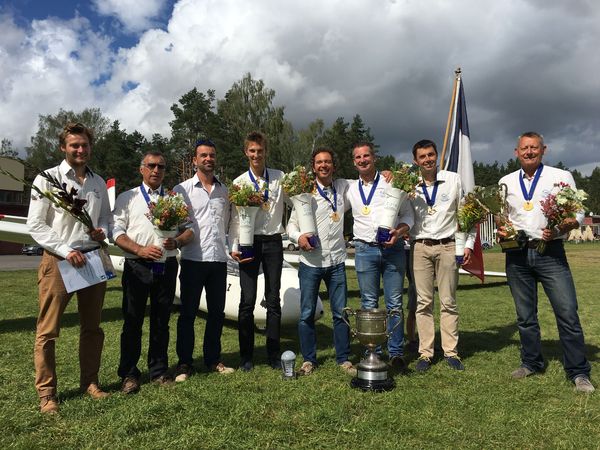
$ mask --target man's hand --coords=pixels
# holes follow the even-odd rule
[[[308,234],[302,234],[298,239],[298,244],[299,246],[302,250],[309,251],[313,250],[313,247],[310,245],[309,240],[310,235]]]
[[[408,225],[404,223],[399,223],[398,228],[390,230],[390,236],[391,236],[389,240],[383,244],[384,248],[389,248],[395,245],[399,238],[403,236],[408,233],[409,229]]]
[[[463,261],[462,266],[466,265],[470,263],[472,258],[472,250],[468,248],[465,248],[464,251],[463,257]]]
[[[253,261],[254,259],[253,257],[241,259],[241,252],[231,252],[230,254],[232,258],[238,262],[238,263],[243,264]]]
[[[87,262],[85,257],[83,253],[77,250],[73,250],[67,254],[66,259],[73,267],[78,268],[83,267],[86,263]]]
[[[501,239],[505,239],[508,235],[506,228],[509,226],[512,226],[512,223],[509,222],[504,225],[500,226],[498,226],[497,231],[497,236],[498,240]]]
[[[92,240],[99,242],[103,242],[104,241],[106,237],[103,230],[101,228],[97,228],[88,232]]]
[[[165,249],[168,250],[173,250],[177,249],[177,242],[175,238],[168,238],[164,240],[162,244]]]
[[[151,245],[147,246],[142,246],[137,250],[136,255],[142,259],[153,260],[157,260],[162,257],[162,249],[155,245]]]
[[[392,172],[388,170],[385,170],[380,172],[381,176],[383,176],[384,180],[388,183],[390,183],[393,177],[393,173]]]

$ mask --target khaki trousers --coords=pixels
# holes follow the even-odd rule
[[[455,244],[451,242],[447,244],[442,244],[429,246],[415,241],[413,249],[413,267],[414,281],[417,293],[417,301],[416,320],[419,338],[419,352],[422,357],[432,358],[434,354],[434,346],[435,328],[433,312],[435,281],[437,281],[438,291],[440,302],[440,329],[442,345],[445,357],[456,357],[458,340],[458,310],[455,297],[458,280],[458,272],[455,260]]]
[[[58,262],[63,259],[45,251],[38,270],[39,314],[37,322],[34,350],[34,361],[36,373],[35,385],[39,396],[56,395],[57,385],[57,379],[55,367],[55,341],[59,335],[61,318],[66,307],[73,294],[67,293],[58,268]],[[85,388],[91,383],[97,383],[104,338],[104,334],[100,326],[101,314],[106,286],[105,282],[77,291],[80,326],[79,359],[80,363],[80,387]]]

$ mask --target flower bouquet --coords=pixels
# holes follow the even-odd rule
[[[419,182],[419,173],[415,166],[400,161],[392,170],[391,186],[386,190],[385,195],[386,196],[383,208],[380,214],[376,240],[381,244],[389,241],[391,237],[390,231],[394,226],[396,218],[401,206],[408,197],[413,198],[416,194],[416,187]]]
[[[455,257],[458,264],[462,265],[464,261],[464,250],[468,234],[476,225],[484,220],[489,213],[489,211],[479,200],[476,193],[472,192],[466,195],[461,201],[457,213],[458,230],[455,234]]]
[[[540,201],[542,211],[547,220],[546,228],[551,229],[562,224],[565,219],[574,218],[579,211],[585,210],[583,203],[587,198],[587,193],[582,190],[575,190],[567,183],[561,182],[554,185],[558,189],[556,193],[550,194]],[[536,248],[539,254],[544,254],[547,242],[541,239]]]
[[[236,208],[239,218],[239,241],[240,245],[241,259],[253,258],[254,254],[253,246],[254,238],[254,228],[256,215],[264,201],[263,189],[257,191],[254,186],[246,183],[239,184],[233,184],[229,186],[229,200]]]
[[[308,242],[314,248],[320,247],[320,241],[317,232],[317,228],[316,221],[312,207],[313,195],[315,188],[315,182],[314,175],[302,166],[296,166],[293,171],[285,174],[282,178],[282,188],[292,202],[298,218],[298,222],[301,234],[309,234]]]
[[[163,251],[163,256],[152,264],[153,273],[158,274],[163,274],[165,269],[166,254],[166,250],[163,245],[164,240],[168,238],[174,238],[178,233],[181,226],[189,221],[189,210],[181,193],[169,192],[165,196],[159,197],[157,201],[149,203],[149,211],[146,215],[153,225],[156,238]]]

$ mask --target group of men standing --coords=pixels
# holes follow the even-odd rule
[[[169,319],[179,270],[181,306],[177,326],[175,381],[186,381],[193,373],[194,323],[202,292],[206,289],[207,315],[203,344],[204,365],[211,371],[227,375],[235,370],[221,362],[221,334],[223,329],[228,255],[239,263],[241,292],[238,321],[241,371],[252,371],[254,362],[254,317],[259,269],[263,271],[267,312],[266,343],[268,365],[280,368],[281,278],[283,263],[282,234],[285,196],[281,184],[282,172],[266,166],[267,140],[259,131],[248,134],[243,145],[250,168],[233,182],[262,186],[263,204],[256,217],[253,258],[241,259],[237,240],[239,224],[237,213],[230,205],[227,188],[215,177],[216,147],[210,139],[197,141],[193,156],[195,176],[174,187],[189,207],[191,219],[176,236],[157,243],[152,223],[146,218],[150,204],[166,193],[163,183],[167,161],[160,152],[147,152],[140,163],[141,184],[119,195],[112,215],[104,181],[88,167],[94,135],[83,124],[67,124],[58,139],[66,160],[47,172],[78,191],[96,227],[91,231],[42,196],[32,194],[28,223],[33,238],[45,248],[38,274],[40,312],[37,325],[34,358],[41,412],[58,412],[54,346],[59,333],[61,316],[72,294],[67,293],[56,265],[64,258],[76,268],[86,264],[84,252],[98,248],[111,231],[115,243],[124,251],[121,351],[118,373],[124,394],[139,391],[142,329],[146,304],[150,297],[150,331],[147,361],[151,381],[161,385],[173,382],[168,369]],[[381,279],[386,309],[401,312],[390,316],[388,348],[390,365],[399,371],[405,370],[402,298],[404,277],[408,263],[403,238],[411,235],[412,274],[417,294],[416,321],[419,338],[417,372],[427,372],[433,361],[435,328],[433,318],[434,287],[437,283],[440,302],[440,334],[444,357],[450,369],[465,370],[458,354],[458,313],[456,299],[458,268],[455,258],[456,213],[463,194],[460,178],[454,173],[438,170],[436,144],[424,139],[413,146],[413,158],[422,175],[415,198],[402,204],[388,241],[380,245],[376,240],[379,212],[383,207],[390,173],[376,171],[374,146],[366,141],[355,144],[351,151],[359,180],[335,179],[335,153],[327,147],[313,150],[310,161],[316,178],[312,204],[321,245],[313,249],[308,235],[302,233],[294,210],[286,229],[300,247],[299,277],[302,303],[298,329],[303,362],[298,373],[309,376],[318,366],[314,317],[321,280],[325,281],[333,318],[333,337],[337,365],[350,376],[357,373],[350,359],[349,329],[343,318],[347,300],[343,219],[345,211],[352,210],[356,270],[363,308],[378,308]],[[543,370],[537,310],[537,280],[542,283],[554,308],[565,356],[564,367],[577,390],[588,392],[595,390],[589,380],[590,366],[585,357],[583,335],[579,321],[575,291],[562,244],[565,233],[581,224],[581,217],[562,223],[557,231],[542,230],[546,225],[538,202],[559,178],[575,186],[570,173],[540,164],[545,148],[541,134],[527,133],[520,137],[515,153],[523,168],[503,179],[509,190],[510,219],[533,240],[548,240],[548,251],[540,256],[532,246],[507,255],[507,277],[515,302],[522,347],[520,367],[511,375],[519,379]],[[81,389],[95,399],[108,396],[97,384],[103,340],[100,318],[106,282],[77,291],[81,327],[80,346]],[[470,261],[474,238],[471,233],[464,254],[465,264]],[[523,195],[537,206],[525,212],[519,205]],[[50,189],[45,178],[39,175],[33,183],[42,190]],[[157,274],[153,262],[165,256],[164,270]]]

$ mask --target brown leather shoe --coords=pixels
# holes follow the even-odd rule
[[[55,395],[48,395],[40,398],[40,412],[43,414],[57,414],[59,410],[58,401]]]
[[[95,400],[102,399],[103,399],[109,396],[109,394],[103,391],[99,388],[98,384],[94,383],[92,383],[85,389],[85,393]]]
[[[121,392],[125,394],[132,394],[138,392],[140,389],[140,385],[138,379],[134,377],[125,377],[122,383]]]

